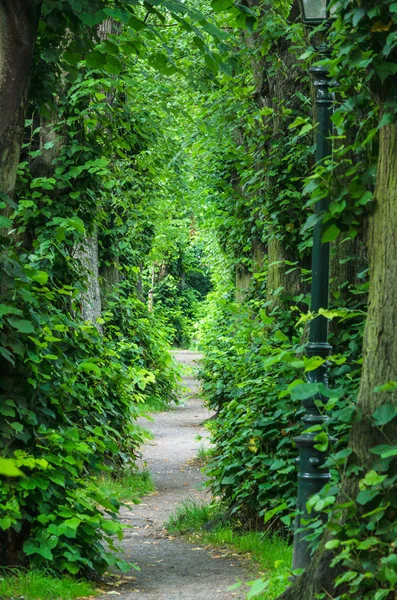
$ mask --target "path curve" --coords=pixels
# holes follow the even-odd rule
[[[123,600],[218,600],[243,599],[246,595],[240,591],[227,591],[238,579],[245,581],[251,578],[246,566],[241,564],[234,558],[224,557],[198,546],[168,536],[163,527],[169,516],[180,502],[187,499],[208,499],[208,493],[202,490],[204,477],[199,467],[188,463],[197,456],[198,447],[204,442],[196,439],[198,435],[209,437],[202,423],[211,416],[197,396],[198,384],[193,374],[185,377],[183,382],[188,388],[187,400],[182,405],[165,412],[155,414],[153,423],[145,420],[142,424],[154,434],[155,438],[143,447],[143,461],[152,474],[157,493],[143,499],[142,503],[131,510],[124,508],[121,512],[122,521],[134,527],[126,530],[123,542],[124,558],[139,565],[141,570],[127,574],[134,577],[127,585],[107,593]],[[193,367],[201,355],[188,351],[179,351],[174,354],[179,362]],[[112,596],[106,595],[101,598],[106,600]]]

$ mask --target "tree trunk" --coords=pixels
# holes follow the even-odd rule
[[[121,280],[121,275],[119,267],[119,255],[111,252],[111,264],[109,265],[100,266],[100,270],[101,280],[100,279],[101,291],[103,303],[104,305],[108,296],[117,286]],[[120,24],[110,18],[98,25],[97,33],[100,40],[103,41],[107,39],[109,35],[121,32]],[[115,89],[104,90],[106,97],[106,103],[111,107],[115,102],[117,93]]]
[[[23,134],[27,100],[27,94],[34,47],[36,38],[40,4],[39,0],[0,0],[0,103],[1,107],[0,116],[0,192],[12,196],[14,190]]]
[[[236,283],[235,298],[236,302],[240,303],[244,302],[248,294],[250,286],[251,278],[251,273],[246,269],[245,265],[240,263],[236,267]]]
[[[152,267],[151,278],[151,288],[149,289],[148,296],[148,310],[149,312],[153,312],[154,304],[154,296],[155,276],[155,265],[154,263]]]
[[[268,244],[268,263],[267,286],[267,300],[271,302],[273,307],[285,305],[285,297],[291,298],[300,292],[300,272],[298,268],[293,271],[291,266],[286,264],[287,259],[292,262],[287,256],[287,252],[284,246],[276,236],[271,235]],[[290,257],[296,259],[298,257]],[[274,294],[275,290],[278,293]]]
[[[98,230],[95,225],[94,231],[85,238],[77,254],[82,263],[85,268],[87,276],[86,283],[87,288],[85,293],[81,296],[81,313],[84,320],[92,322],[97,327],[98,331],[102,332],[102,327],[98,324],[98,320],[101,316],[102,307],[101,294],[101,290],[104,303],[106,301],[106,297],[120,280],[119,270],[117,267],[117,255],[114,259],[115,264],[101,268],[102,290],[100,285],[99,272]],[[98,25],[97,31],[100,41],[106,40],[108,36],[116,31],[116,25],[113,19],[106,19],[104,22]],[[115,97],[113,91],[105,91],[107,104],[112,105]]]
[[[397,407],[397,391],[381,392],[374,392],[374,388],[392,380],[397,381],[397,274],[397,123],[381,127],[378,172],[374,208],[368,224],[368,250],[370,273],[369,305],[363,341],[363,366],[357,405],[362,414],[361,420],[352,426],[349,442],[349,446],[353,451],[349,460],[365,468],[359,477],[371,469],[374,457],[369,450],[383,442],[392,446],[397,444],[397,428],[394,421],[385,426],[382,432],[371,423],[371,416],[378,406],[388,403]],[[318,593],[326,591],[333,598],[333,582],[336,574],[328,568],[332,554],[325,550],[323,544],[317,552],[304,574],[280,596],[278,600],[294,600],[298,598],[313,600]],[[347,496],[354,497],[358,485],[358,476],[351,475],[345,477],[341,486],[340,499],[343,503]]]
[[[299,90],[304,94],[306,84],[300,80],[301,70],[291,49],[293,42],[283,37],[275,38],[274,45],[269,53],[276,53],[279,66],[276,71],[268,68],[268,58],[260,53],[258,58],[258,46],[263,44],[259,27],[257,32],[246,36],[246,43],[252,50],[252,57],[251,62],[255,83],[254,100],[259,109],[270,108],[274,111],[272,115],[263,118],[263,127],[273,130],[271,140],[266,143],[264,151],[270,153],[273,143],[290,134],[287,127],[289,123],[281,117],[282,109],[286,106],[293,109],[300,108],[300,102],[296,95]],[[273,234],[270,226],[267,238],[268,267],[267,284],[267,300],[271,302],[272,307],[285,305],[284,296],[292,297],[300,293],[301,289],[299,270],[288,272],[292,268],[284,262],[288,260],[292,262],[298,261],[299,257],[298,250],[294,252],[287,250],[285,243]],[[299,0],[293,0],[289,17],[290,22],[296,22],[300,14]],[[272,194],[278,194],[272,178],[267,178],[263,186],[273,188]],[[266,22],[266,6],[261,5],[261,21]],[[258,5],[257,0],[249,0],[248,5],[253,8]],[[274,291],[281,287],[284,289],[281,293],[274,295]]]
[[[138,266],[139,268],[139,272],[137,275],[136,288],[136,292],[139,299],[143,301],[144,300],[143,289],[143,269],[144,267],[142,262],[139,262]]]
[[[101,296],[104,304],[108,296],[116,287],[120,282],[120,277],[119,262],[115,256],[113,262],[109,265],[101,265],[100,271],[101,281]]]
[[[77,256],[86,272],[86,291],[82,294],[81,301],[81,314],[83,319],[90,322],[96,326],[99,332],[102,332],[102,327],[97,321],[101,316],[101,298],[99,282],[98,247],[98,235],[96,229],[92,234],[84,239],[77,252]]]

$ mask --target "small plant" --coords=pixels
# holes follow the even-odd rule
[[[174,534],[186,534],[200,531],[202,527],[209,524],[212,520],[216,518],[221,522],[222,518],[219,506],[213,503],[197,502],[190,500],[186,500],[179,505],[169,519],[166,525],[167,530]]]
[[[211,448],[206,447],[204,444],[201,444],[198,449],[197,454],[197,461],[204,466],[208,461],[209,457],[211,454]]]

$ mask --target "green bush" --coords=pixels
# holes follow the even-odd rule
[[[302,431],[301,418],[304,412],[300,400],[313,394],[313,384],[306,383],[305,372],[309,372],[314,366],[304,355],[304,323],[294,328],[294,313],[276,308],[270,316],[259,300],[241,306],[216,296],[211,307],[212,317],[204,323],[203,349],[205,354],[200,374],[208,405],[219,412],[212,434],[212,441],[215,446],[207,468],[213,493],[221,498],[235,511],[256,522],[260,527],[266,519],[274,527],[291,527],[297,488],[296,465],[297,450],[293,438]],[[362,322],[358,319],[356,324],[350,320],[350,328],[340,331],[338,339],[342,352],[332,357],[330,391],[323,391],[330,397],[324,410],[333,412],[327,428],[327,436],[336,435],[338,440],[334,448],[336,452],[345,442],[349,424],[354,417],[354,400],[359,374],[359,358]],[[355,342],[355,353],[346,360]],[[349,340],[350,348],[343,344],[344,337]]]
[[[51,568],[76,574],[82,571],[103,572],[110,565],[125,566],[112,551],[116,550],[113,535],[122,536],[122,526],[117,520],[118,502],[95,491],[90,478],[102,472],[107,463],[117,467],[133,460],[143,434],[133,423],[146,399],[159,396],[166,402],[175,397],[176,376],[164,333],[155,318],[147,314],[145,306],[122,287],[109,305],[103,319],[104,335],[93,326],[80,320],[76,312],[76,287],[60,284],[56,277],[50,279],[44,269],[49,257],[30,252],[29,261],[4,248],[3,265],[6,274],[0,307],[2,374],[0,386],[1,440],[2,456],[12,458],[26,477],[4,479],[0,492],[0,523],[1,561],[5,564],[22,564],[30,560],[36,565],[51,563]]]

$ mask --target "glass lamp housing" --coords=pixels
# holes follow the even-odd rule
[[[301,0],[302,7],[303,21],[305,24],[312,25],[319,25],[329,19],[330,15],[329,4],[330,6],[330,0]]]

